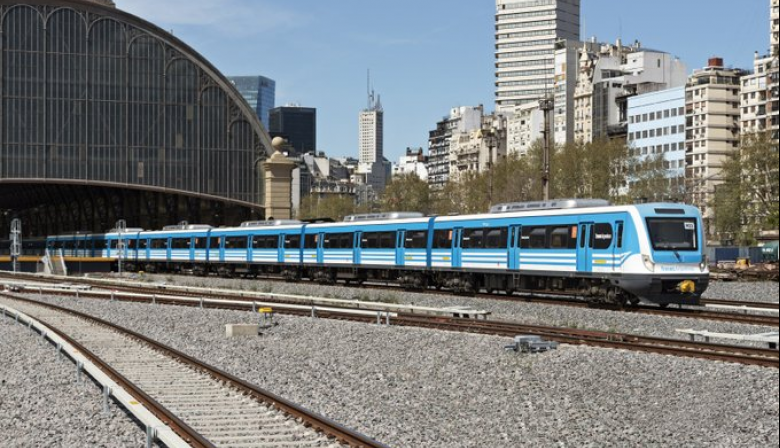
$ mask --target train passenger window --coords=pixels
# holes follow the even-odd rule
[[[569,237],[570,231],[569,227],[550,227],[550,249],[569,249]]]
[[[151,242],[151,248],[154,249],[167,249],[167,239],[152,239]]]
[[[484,229],[465,229],[462,233],[462,242],[461,247],[464,249],[484,249]]]
[[[495,228],[493,229],[485,229],[485,233],[484,246],[485,249],[508,249],[508,229],[504,228]]]
[[[195,249],[202,250],[207,249],[208,247],[208,239],[205,237],[197,237],[199,238],[195,238]]]
[[[304,241],[304,245],[306,249],[318,249],[319,235],[314,234],[316,235],[306,235]]]
[[[248,249],[248,244],[247,237],[242,236],[240,237],[227,237],[225,244],[225,249]]]
[[[130,239],[132,240],[125,240],[125,248],[130,250],[134,250],[136,247],[136,241],[138,240],[134,240]],[[77,245],[79,244],[77,241]]]
[[[301,235],[284,235],[284,249],[301,249]]]
[[[547,227],[523,227],[521,239],[521,248],[526,249],[543,249],[547,248]]]
[[[215,250],[221,249],[220,248],[221,242],[221,238],[217,237],[210,237],[209,240],[209,245],[210,249]]]
[[[452,249],[453,234],[453,230],[436,230],[434,233],[433,249]]]
[[[143,250],[147,249],[148,245],[148,240],[146,239],[141,239],[139,240],[138,241],[138,246],[139,250]]]
[[[428,237],[428,231],[407,231],[405,238],[405,249],[427,249]]]
[[[97,250],[101,251],[106,249],[106,240],[102,239],[97,239],[99,240],[94,240],[94,248]]]
[[[395,245],[396,234],[393,232],[372,232],[362,234],[361,239],[361,248],[366,249],[395,249],[396,243]]]
[[[580,239],[580,248],[585,248],[586,246],[587,232],[587,228],[586,224],[581,226]]]
[[[613,239],[614,239],[613,228],[611,224],[596,224],[593,226],[592,237],[592,246],[594,249],[601,250],[609,249],[612,245]]]
[[[328,249],[353,249],[353,242],[354,234],[350,233],[344,233],[342,234],[333,234],[325,235],[325,238],[323,242],[323,248]]]
[[[188,238],[185,239],[181,238],[175,238],[177,239],[172,239],[172,249],[181,250],[189,249],[190,247],[190,239]]]
[[[253,249],[278,249],[278,237],[274,235],[270,235],[266,236],[253,236]]]
[[[624,228],[624,223],[622,222],[618,222],[617,227],[617,248],[623,248]]]

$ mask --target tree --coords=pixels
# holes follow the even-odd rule
[[[298,214],[298,218],[304,220],[322,218],[329,218],[338,221],[342,221],[344,217],[357,213],[354,197],[350,196],[336,195],[327,195],[321,196],[317,194],[311,194],[302,199]]]
[[[398,211],[419,212],[426,215],[430,214],[433,208],[431,194],[428,184],[413,173],[409,173],[400,176],[394,177],[386,188],[381,201],[382,210],[387,211]]]
[[[630,185],[629,196],[625,202],[661,202],[678,200],[676,192],[672,190],[672,182],[677,181],[668,176],[669,171],[666,167],[666,163],[662,154],[648,156],[644,158],[640,157],[631,160],[629,171],[629,181]]]
[[[739,150],[730,155],[724,162],[720,173],[723,183],[717,186],[712,205],[715,215],[715,226],[718,233],[732,235],[737,242],[750,245],[754,240],[754,235],[761,230],[776,230],[778,218],[778,191],[779,187],[778,166],[780,162],[777,143],[773,141],[769,132],[744,135]]]

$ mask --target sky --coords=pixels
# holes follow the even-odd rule
[[[212,62],[225,75],[262,75],[277,80],[277,106],[293,103],[318,109],[318,149],[333,157],[358,155],[358,114],[367,104],[367,70],[371,71],[371,85],[381,97],[385,112],[385,157],[396,163],[407,147],[427,147],[428,132],[454,107],[484,105],[488,111],[494,110],[494,0],[115,0],[119,8],[169,30]],[[620,37],[626,44],[638,39],[644,47],[664,51],[679,57],[691,70],[703,67],[710,56],[723,56],[726,65],[751,69],[755,50],[767,55],[769,46],[769,0],[582,0],[582,38],[614,43]]]

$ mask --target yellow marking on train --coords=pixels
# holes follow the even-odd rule
[[[600,265],[606,265],[607,263],[607,261],[605,260],[594,260],[594,263]]]

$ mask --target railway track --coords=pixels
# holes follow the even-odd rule
[[[585,302],[572,295],[564,296],[550,297],[545,294],[518,294],[513,295],[489,294],[482,293],[475,296],[479,298],[512,302],[536,303],[557,306],[564,306],[595,309],[655,316],[684,318],[734,323],[766,327],[780,327],[780,316],[742,313],[737,310],[719,311],[691,307],[669,308],[664,309],[650,306],[620,307],[608,305],[596,305]],[[702,299],[702,305],[715,305],[754,308],[770,312],[778,310],[778,305],[760,302],[747,302],[707,299]],[[137,292],[143,294],[153,294],[161,292],[159,287],[137,285],[139,286],[119,286],[110,288],[119,291]],[[219,294],[205,293],[210,297],[252,301],[239,292],[231,294],[221,290]],[[33,276],[17,275],[10,278],[48,283],[60,283],[62,280]],[[68,278],[69,282],[103,288],[108,287],[105,283],[89,279],[77,278]],[[204,293],[196,288],[184,288],[197,292],[177,291],[177,294],[203,297]],[[375,285],[364,285],[363,288],[386,290],[398,288]],[[263,301],[283,303],[289,303],[289,301],[275,299],[270,293]]]
[[[121,327],[85,314],[7,294],[0,294],[0,302],[37,320],[74,346],[133,395],[137,401],[154,414],[192,447],[302,447],[339,448],[343,447],[382,448],[386,446],[341,426],[323,417],[155,341]]]
[[[683,340],[648,337],[626,334],[593,331],[556,327],[532,326],[514,322],[490,321],[458,318],[428,317],[405,314],[394,314],[391,323],[395,325],[508,337],[512,337],[523,334],[536,335],[561,343],[637,351],[675,356],[698,358],[719,361],[778,368],[780,364],[777,350],[687,341]],[[206,303],[194,301],[183,303],[167,298],[163,295],[153,295],[145,298],[139,297],[129,300],[149,303],[185,305],[208,308],[247,310],[250,304],[238,305],[241,301],[230,301],[233,303]],[[352,314],[350,308],[342,311],[332,310],[318,313],[316,317],[371,323],[375,322],[374,318]],[[308,315],[307,311],[291,311],[279,310],[278,313],[302,316]],[[103,293],[103,298],[107,300],[113,297],[109,293]],[[75,296],[76,292],[63,292],[63,295]]]

